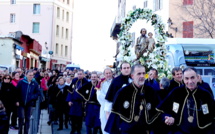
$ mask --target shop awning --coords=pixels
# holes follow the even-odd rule
[[[22,51],[24,50],[24,48],[16,44],[15,43],[15,48]]]

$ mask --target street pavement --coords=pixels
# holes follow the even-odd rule
[[[47,123],[49,117],[48,114],[47,110],[41,110],[40,121],[39,122],[39,126],[38,133],[36,134],[52,134],[52,130],[51,125],[50,127]],[[9,132],[9,134],[18,134],[18,130],[14,130],[10,129]],[[70,134],[68,133],[63,133],[66,134]]]
[[[49,118],[48,111],[46,110],[42,110],[41,113],[39,125],[39,129],[37,134],[66,134],[70,134],[71,129],[71,125],[69,124],[68,123],[69,128],[67,129],[64,128],[63,130],[59,131],[57,131],[57,130],[59,126],[57,125],[52,124],[52,126],[49,126],[47,123]],[[81,133],[84,134],[86,134],[86,129],[85,122],[83,122],[82,129]],[[18,130],[14,130],[10,129],[9,132],[9,134],[18,134]],[[53,129],[53,133],[52,132]]]
[[[58,131],[56,130],[60,127],[58,125],[54,125],[53,123],[53,134],[70,134],[71,130],[71,126],[72,125],[68,124],[69,128],[67,129],[63,128],[65,129]],[[81,134],[86,134],[86,129],[85,122],[83,122],[82,127],[82,129]]]

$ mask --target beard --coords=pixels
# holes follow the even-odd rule
[[[133,82],[137,84],[137,86],[143,86],[145,82],[145,79],[140,79],[138,80]]]
[[[145,82],[143,81],[138,81],[138,85],[141,86],[143,86]]]

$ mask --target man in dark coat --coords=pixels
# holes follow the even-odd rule
[[[213,130],[214,128],[213,124],[215,115],[215,103],[213,98],[209,92],[200,86],[197,85],[198,79],[199,79],[195,69],[193,68],[188,68],[190,67],[183,69],[183,80],[185,84],[185,85],[182,86],[174,89],[173,90],[168,96],[157,108],[158,111],[162,113],[162,117],[165,124],[169,126],[172,126],[172,132],[176,134],[214,134]]]
[[[78,77],[73,79],[71,84],[70,86],[70,90],[67,97],[66,101],[67,101],[70,107],[69,116],[70,114],[71,121],[72,131],[71,129],[71,134],[73,134],[77,131],[78,134],[82,133],[80,132],[82,127],[83,109],[83,99],[77,92],[77,90],[87,83],[88,83],[88,81],[84,76],[84,70],[81,69],[77,71]]]
[[[111,134],[147,134],[151,129],[150,127],[159,115],[159,114],[155,109],[158,103],[158,98],[153,89],[145,83],[145,68],[141,65],[137,64],[132,67],[131,72],[131,76],[133,80],[134,81],[130,84],[126,86],[121,88],[117,93],[114,99],[113,104],[111,115],[114,115],[109,117],[105,130],[106,131]]]
[[[155,68],[151,68],[149,72],[149,78],[145,80],[145,84],[146,83],[151,86],[152,86],[155,91],[158,91],[160,89],[159,84],[160,83],[156,80],[158,77],[158,72]]]
[[[26,77],[19,82],[17,86],[17,100],[16,104],[18,107],[19,126],[19,134],[23,134],[22,129],[24,124],[24,134],[28,134],[29,127],[30,123],[30,119],[32,108],[35,104],[37,99],[40,94],[39,86],[35,79],[34,78],[33,79],[34,75],[32,70],[30,70],[26,72]]]
[[[172,70],[172,74],[173,78],[170,82],[169,91],[170,93],[174,88],[179,87],[182,85],[183,85],[182,76],[182,69],[178,67],[174,67]]]
[[[84,100],[86,105],[85,106],[86,117],[85,118],[85,123],[87,130],[87,134],[97,134],[97,133],[99,129],[101,133],[101,123],[99,117],[100,109],[100,105],[97,99],[95,86],[97,85],[98,81],[98,77],[97,72],[92,72],[90,78],[91,81],[84,85],[80,88],[76,92],[82,96]]]
[[[108,102],[105,104],[107,104],[106,107],[110,107],[109,109],[113,108],[112,107],[112,103],[116,94],[119,89],[125,86],[131,82],[130,75],[131,69],[131,65],[127,62],[123,62],[120,67],[121,71],[121,75],[120,75],[112,80],[111,84],[110,85],[105,98]],[[105,113],[107,114],[107,118],[108,117],[110,113]]]

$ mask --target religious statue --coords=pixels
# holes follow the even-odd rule
[[[137,38],[135,48],[135,53],[137,57],[138,60],[148,48],[149,41],[147,36],[146,38],[147,30],[144,28],[143,27],[140,31],[140,33],[141,35]]]
[[[151,53],[155,47],[155,41],[153,37],[152,38],[153,35],[150,31],[148,34],[148,38],[149,42],[148,49]]]

